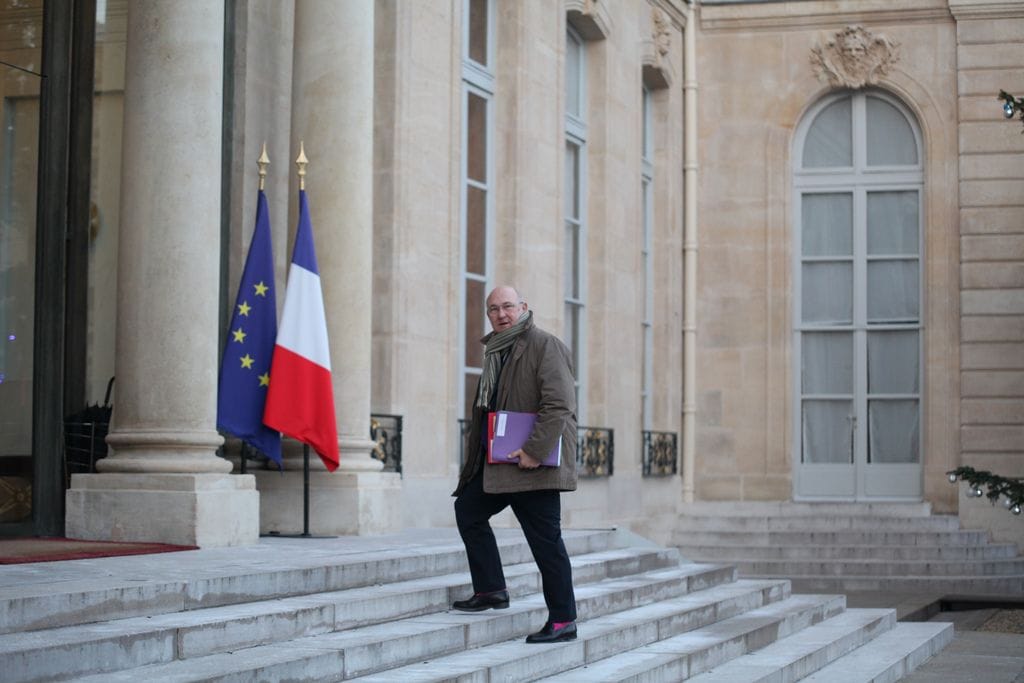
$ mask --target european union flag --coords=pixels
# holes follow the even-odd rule
[[[282,464],[280,433],[265,426],[262,420],[269,381],[269,374],[277,333],[277,323],[271,235],[266,196],[259,190],[256,224],[240,283],[222,359],[219,379],[217,425],[219,429],[234,435],[275,461],[280,468]]]

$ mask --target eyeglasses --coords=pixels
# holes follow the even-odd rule
[[[517,302],[506,302],[500,305],[491,305],[487,307],[486,311],[488,315],[496,315],[499,311],[504,311],[510,313],[522,305],[522,301]]]

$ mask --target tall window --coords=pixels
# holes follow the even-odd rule
[[[462,115],[463,129],[461,168],[462,287],[463,291],[461,388],[464,416],[469,418],[483,361],[483,349],[479,341],[486,332],[485,298],[490,280],[493,190],[491,144],[493,125],[492,107],[494,92],[494,0],[463,0]]]
[[[585,392],[581,391],[585,366],[583,357],[584,339],[585,288],[584,283],[584,258],[586,215],[585,207],[586,129],[586,70],[584,42],[574,29],[570,28],[566,32],[565,100],[566,106],[565,129],[565,250],[564,286],[565,298],[565,340],[571,352],[573,365],[576,372],[577,413],[582,416],[584,412],[582,402]]]
[[[794,343],[799,357],[796,461],[802,472],[798,492],[803,495],[886,496],[915,496],[920,494],[921,419],[921,196],[923,180],[920,144],[912,117],[896,99],[878,91],[833,95],[810,112],[797,156],[795,230],[796,325]]]
[[[37,181],[40,150],[40,93],[44,86],[42,71],[42,42],[38,37],[43,36],[42,7],[26,8],[6,3],[0,11],[0,26],[7,37],[0,47],[0,85],[2,128],[0,139],[0,305],[0,523],[31,521],[34,470],[32,434],[34,393],[42,389],[33,382],[36,309]]]
[[[653,137],[651,92],[645,85],[642,89],[641,181],[641,224],[642,228],[641,251],[641,268],[643,287],[642,349],[641,410],[642,430],[652,430],[653,340],[653,152]]]

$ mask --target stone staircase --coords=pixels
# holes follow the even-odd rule
[[[733,565],[680,562],[678,551],[654,545],[628,533],[605,530],[564,532],[577,588],[579,639],[551,645],[528,645],[522,640],[546,619],[538,574],[519,530],[497,530],[513,600],[510,609],[471,614],[447,611],[451,601],[471,592],[463,550],[455,530],[410,530],[402,535],[367,539],[263,539],[256,547],[0,567],[0,678],[9,683],[50,680],[115,681],[628,681],[896,681],[942,647],[954,636],[950,623],[898,624],[893,609],[847,609],[843,595],[793,595],[785,579],[737,579]]]
[[[674,528],[671,545],[678,548],[683,556],[692,561],[732,563],[742,578],[789,577],[795,592],[898,592],[924,594],[1024,595],[1024,561],[1015,545],[991,542],[986,532],[960,529],[958,516],[931,514],[928,504],[745,503],[741,506],[722,503],[689,504]]]

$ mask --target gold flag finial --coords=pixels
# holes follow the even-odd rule
[[[266,149],[266,144],[264,140],[262,147],[261,154],[257,161],[257,163],[259,170],[259,190],[264,191],[265,180],[267,173],[267,167],[270,162]]]
[[[308,160],[305,154],[303,141],[300,140],[300,151],[295,163],[298,168],[298,172],[300,187],[300,191],[305,189],[304,182],[305,184],[306,167]]]

